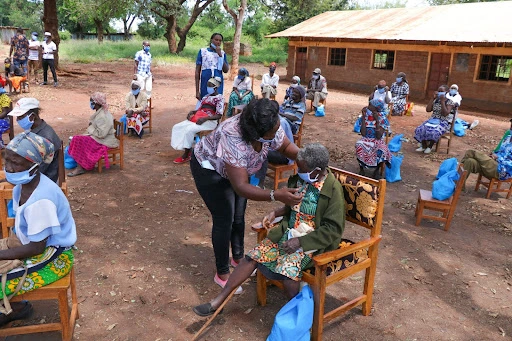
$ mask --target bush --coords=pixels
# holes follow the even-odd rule
[[[59,34],[60,40],[63,41],[70,40],[71,38],[71,33],[68,31],[60,31]]]

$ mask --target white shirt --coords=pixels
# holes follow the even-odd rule
[[[391,101],[391,92],[389,91],[383,93],[379,93],[379,91],[375,89],[373,99],[381,100],[382,101],[387,104],[388,103]]]
[[[48,45],[46,41],[43,41],[41,45],[43,49],[43,59],[54,59],[54,54],[50,53],[49,52],[58,50],[57,49],[56,45],[52,40]]]
[[[38,48],[38,49],[35,50],[29,49],[29,54],[28,59],[30,60],[34,60],[38,61],[39,59],[39,50],[40,42],[36,40],[37,41],[30,40],[29,43],[29,48],[34,46]]]
[[[277,87],[279,82],[279,77],[275,72],[274,74],[271,78],[269,74],[270,73],[267,73],[263,75],[262,79],[261,88],[266,85],[273,86]]]

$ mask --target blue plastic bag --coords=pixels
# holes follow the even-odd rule
[[[317,107],[315,114],[316,117],[323,117],[325,116],[325,112],[324,105],[321,105]]]
[[[463,123],[463,121],[457,118],[455,122],[454,123],[454,127],[453,131],[455,135],[460,137],[465,136],[465,129],[466,129]]]
[[[438,179],[448,172],[453,170],[457,170],[458,162],[459,161],[455,158],[450,158],[443,161],[440,166],[436,179]]]
[[[400,168],[403,161],[404,156],[403,155],[399,155],[395,156],[395,154],[391,159],[390,161],[391,167],[388,167],[385,172],[386,181],[391,183],[394,182],[401,181]]]
[[[388,149],[392,152],[399,152],[401,148],[401,144],[402,142],[401,140],[404,135],[405,134],[401,134],[394,136],[388,144]]]
[[[446,173],[433,183],[432,192],[432,198],[439,200],[446,200],[451,197],[454,193],[456,185],[455,181],[459,180],[459,175],[457,170],[453,170]]]
[[[354,124],[354,126],[353,131],[357,133],[360,133],[361,126],[362,120],[362,119],[363,118],[359,117]]]
[[[288,341],[292,340],[297,341],[310,341],[310,328],[312,327],[314,310],[314,306],[313,293],[309,286],[305,285],[300,293],[287,303],[277,314],[270,334],[267,339],[267,341]]]
[[[67,169],[73,169],[77,167],[77,164],[75,160],[69,154],[68,149],[69,151],[69,146],[66,146],[64,150],[64,167]]]

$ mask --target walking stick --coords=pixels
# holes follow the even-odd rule
[[[221,312],[223,308],[233,296],[238,288],[239,287],[235,287],[230,293],[227,297],[217,309],[211,318],[207,320],[200,330],[195,334],[192,340],[193,341],[197,340],[197,339],[200,335],[210,324],[220,312]]]

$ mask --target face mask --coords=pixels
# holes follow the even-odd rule
[[[270,143],[274,140],[272,139],[270,139],[268,140],[261,137],[260,138],[256,140],[259,142],[264,143]]]
[[[440,96],[447,94],[443,91],[439,91],[437,94],[438,99],[440,97],[442,97]]]
[[[143,48],[145,52],[149,52],[150,50],[150,46],[144,46]]]
[[[275,72],[275,68],[270,68],[269,71],[269,73],[274,73]]]
[[[135,90],[132,89],[131,91],[133,95],[138,95],[140,92],[140,88]]]
[[[458,91],[455,89],[450,89],[450,92],[449,90],[450,95],[455,96],[456,95]]]
[[[90,102],[90,107],[93,111],[95,108],[95,103],[91,101]]]
[[[316,74],[313,74],[313,77],[311,78],[315,79],[319,79],[320,76]]]
[[[295,88],[299,85],[297,84],[292,84],[290,86],[293,88]]]
[[[214,87],[207,87],[207,92],[208,94],[212,94],[214,93],[216,88]]]
[[[30,172],[38,166],[39,165],[35,164],[29,169],[24,171],[11,173],[12,172],[7,172],[4,167],[4,169],[5,175],[8,182],[14,185],[21,185],[29,183],[37,174],[37,172],[33,173],[35,174],[30,175]]]
[[[30,130],[34,122],[30,120],[30,116],[32,116],[32,114],[28,115],[22,119],[17,121],[18,125],[24,130]]]
[[[382,94],[383,93],[385,92],[385,88],[378,88],[378,92]]]
[[[313,172],[317,170],[322,170],[318,167],[313,170],[314,171],[303,173],[298,172],[299,177],[304,181],[308,183],[313,183],[317,181],[318,181],[318,176],[319,174],[313,179],[310,177]]]
[[[216,50],[217,48],[217,47],[214,43],[210,43],[212,44],[210,45],[213,50]]]
[[[402,77],[397,77],[396,80],[397,83],[401,83],[403,79]]]
[[[245,77],[246,76],[238,75],[237,77],[239,80],[243,80]]]
[[[45,37],[45,41],[49,41],[50,39],[50,37]]]
[[[38,39],[38,37],[34,35],[32,35],[32,39],[33,41],[37,41]]]

